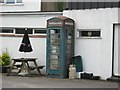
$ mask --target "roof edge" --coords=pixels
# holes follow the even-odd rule
[[[34,11],[30,11],[32,12],[0,12],[0,15],[62,15],[64,13],[62,12],[40,12],[36,11],[38,12]]]

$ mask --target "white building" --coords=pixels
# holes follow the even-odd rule
[[[106,79],[109,77],[111,77],[111,75],[120,76],[119,61],[117,60],[120,60],[119,54],[120,50],[120,38],[119,40],[120,34],[120,23],[119,14],[120,10],[118,7],[116,2],[112,2],[110,5],[110,2],[106,3],[98,3],[92,2],[94,3],[84,3],[84,6],[82,7],[78,7],[80,6],[75,3],[73,3],[68,7],[72,10],[64,10],[63,15],[71,18],[76,21],[75,36],[75,55],[81,55],[83,59],[83,67],[85,72],[93,72],[94,75],[100,75],[102,79]],[[112,7],[113,4],[117,6],[116,7]],[[82,3],[78,3],[81,4],[82,6]]]
[[[27,11],[41,11],[41,0],[33,0],[35,1],[31,0],[27,1],[29,0],[0,0],[1,2],[2,8],[2,12],[18,12],[22,11],[20,12]]]
[[[106,3],[102,2],[86,3],[81,2],[79,3],[71,3],[65,4],[69,6],[66,6],[68,10],[64,10],[62,14],[62,12],[40,12],[41,8],[41,4],[39,0],[34,0],[34,4],[33,2],[25,2],[28,0],[23,0],[19,4],[17,1],[21,1],[21,0],[12,0],[15,1],[15,3],[11,5],[11,4],[2,3],[2,13],[0,13],[0,17],[2,20],[1,24],[2,23],[0,27],[2,28],[3,32],[1,32],[0,36],[2,36],[2,47],[0,51],[5,50],[5,48],[7,48],[12,58],[19,57],[23,57],[24,55],[25,54],[18,51],[22,38],[23,35],[21,35],[22,31],[19,30],[23,30],[27,28],[30,32],[28,33],[31,33],[30,38],[32,44],[33,50],[33,52],[29,53],[27,53],[26,57],[37,57],[38,59],[38,63],[45,66],[46,60],[46,23],[47,25],[46,20],[53,17],[58,16],[63,14],[63,15],[71,18],[76,21],[75,22],[75,55],[80,55],[82,56],[83,64],[83,68],[85,72],[91,72],[95,75],[101,76],[102,79],[106,79],[112,76],[112,75],[116,75],[119,76],[120,72],[118,72],[118,64],[120,59],[119,55],[120,49],[120,39],[119,41],[120,31],[119,33],[120,26],[119,13],[120,9],[118,8],[119,4],[118,2],[112,2]],[[41,72],[45,74],[45,69]],[[28,5],[31,4],[33,5]]]
[[[0,15],[0,21],[2,21],[0,25],[1,30],[0,34],[1,38],[0,43],[2,47],[0,48],[0,52],[5,51],[6,47],[7,48],[9,53],[10,53],[12,59],[13,58],[22,57],[37,57],[38,59],[37,61],[39,65],[45,65],[46,63],[46,29],[47,19],[57,16],[62,15],[62,12],[41,12],[41,1],[39,0],[34,0],[34,3],[33,0],[11,0],[11,2],[6,2],[10,0],[1,0],[5,2],[1,3],[3,2],[0,3],[2,7]],[[29,35],[33,50],[33,52],[27,53],[26,52],[26,56],[25,55],[23,52],[19,52],[20,43],[21,43],[23,35],[23,31],[26,29],[28,29],[30,35]],[[45,67],[42,71],[43,74],[45,74]],[[19,1],[19,3],[16,2]]]

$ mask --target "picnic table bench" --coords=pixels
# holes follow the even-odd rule
[[[31,75],[30,71],[36,69],[37,69],[38,72],[41,76],[41,72],[40,69],[42,69],[46,66],[42,65],[38,65],[36,61],[38,59],[36,58],[19,58],[15,59],[11,59],[13,60],[13,64],[10,66],[10,70],[8,71],[7,75],[10,75],[11,71],[12,73],[12,68],[13,70],[16,66],[18,70],[19,67],[19,69],[18,73],[19,73],[24,70],[28,72],[28,75]],[[34,64],[34,66],[30,66],[29,63],[29,62],[33,62]],[[21,64],[16,64],[16,62],[21,62]]]
[[[46,66],[42,65],[40,66],[29,66],[30,70],[38,69],[42,69]]]

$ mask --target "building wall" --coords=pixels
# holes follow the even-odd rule
[[[49,16],[41,15],[6,15],[2,16],[2,27],[32,27],[36,28],[40,27],[41,28],[45,28],[46,26],[46,22],[47,24],[46,20],[54,16],[54,15]]]
[[[0,24],[0,28],[5,27],[22,28],[20,27],[29,28],[46,28],[47,20],[47,19],[63,14],[61,13],[62,14],[58,14],[46,15],[47,14],[41,15],[6,15],[0,16],[0,18],[2,18],[2,24]],[[33,52],[27,53],[26,52],[26,57],[37,57],[38,59],[38,61],[37,61],[39,65],[46,65],[46,38],[44,37],[30,37],[31,45],[32,43]],[[23,37],[18,37],[20,35],[16,35],[17,37],[11,36],[13,37],[5,36],[0,38],[1,39],[3,40],[0,40],[0,44],[2,47],[1,49],[0,47],[0,52],[4,51],[7,47],[9,54],[10,52],[11,58],[24,57],[25,57],[25,54],[23,52],[19,52],[20,43],[21,43]],[[42,71],[43,74],[45,74],[45,67]],[[1,37],[1,33],[0,35]]]
[[[16,12],[21,11],[41,11],[41,0],[33,0],[35,1],[31,0],[23,0],[23,3],[21,4],[9,4],[11,5],[7,4],[2,4],[0,7],[2,7],[2,12],[14,12],[18,11]]]
[[[76,21],[75,38],[75,55],[81,55],[83,59],[83,65],[84,71],[89,72],[91,72],[95,75],[97,75],[101,76],[102,79],[107,79],[105,78],[111,77],[112,73],[112,47],[113,29],[113,23],[118,23],[118,8],[107,8],[105,9],[94,9],[76,10],[67,10],[63,12],[63,15],[71,18]],[[77,29],[101,29],[101,38],[77,38]]]
[[[0,51],[5,51],[6,47],[12,59],[13,58],[19,58],[24,57],[22,58],[26,57],[31,58],[35,58],[33,57],[37,58],[37,61],[38,65],[45,65],[46,61],[46,38],[30,38],[31,43],[33,50],[33,51],[28,53],[20,52],[19,53],[19,48],[22,41],[22,38],[24,37],[2,37],[2,50]],[[42,71],[43,74],[45,74],[45,67]]]

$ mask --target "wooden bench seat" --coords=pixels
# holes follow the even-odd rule
[[[12,71],[12,69],[16,68],[15,69],[18,69],[19,71],[17,72],[19,74],[19,73],[22,73],[22,71],[28,72],[28,76],[30,76],[31,74],[30,72],[31,70],[37,69],[38,73],[41,75],[41,72],[40,69],[41,69],[46,66],[41,65],[39,66],[37,64],[36,60],[37,58],[16,58],[16,59],[12,59],[13,60],[13,63],[11,64],[10,69],[7,74],[9,76]],[[29,65],[29,62],[33,62],[34,66],[31,66]],[[20,62],[22,63],[20,64]],[[18,65],[17,63],[19,63]],[[29,66],[30,66],[30,67]]]
[[[13,65],[16,66],[18,68],[22,67],[21,66],[20,64],[15,64],[17,65]]]
[[[43,65],[41,66],[29,66],[30,70],[38,69],[42,69],[46,66]]]

